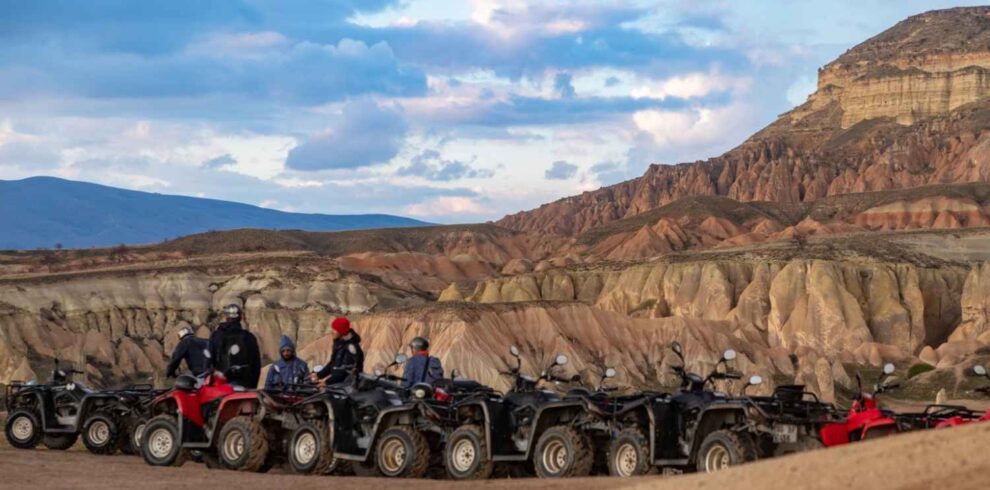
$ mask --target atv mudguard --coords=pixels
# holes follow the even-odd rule
[[[693,464],[700,445],[708,434],[723,427],[728,423],[736,426],[747,421],[745,404],[737,402],[721,402],[711,404],[704,408],[698,415],[698,421],[690,435],[690,454],[686,455],[689,464]]]

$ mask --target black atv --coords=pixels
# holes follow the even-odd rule
[[[406,356],[399,354],[384,371],[373,375],[359,373],[346,382],[319,389],[291,407],[292,414],[296,419],[286,450],[290,469],[296,473],[311,474],[346,473],[352,472],[360,476],[378,475],[378,471],[372,454],[390,414],[407,412],[409,408],[401,387],[402,378],[388,374],[389,369],[406,361]]]
[[[449,477],[460,480],[489,478],[498,465],[505,469],[521,469],[525,473],[529,472],[528,462],[532,461],[542,476],[578,476],[590,474],[593,461],[593,452],[590,439],[572,425],[573,418],[580,412],[574,400],[564,400],[555,392],[539,388],[542,381],[565,383],[576,380],[553,375],[553,370],[568,363],[567,356],[560,355],[536,378],[520,373],[521,362],[518,347],[512,346],[509,351],[516,360],[516,366],[501,374],[514,377],[513,386],[504,396],[494,392],[464,400],[455,405],[456,418],[462,423],[448,438],[443,458]]]
[[[135,452],[134,433],[140,438],[140,421],[145,414],[148,404],[158,392],[147,385],[134,385],[120,390],[96,391],[72,380],[73,375],[83,373],[74,369],[62,369],[57,358],[49,382],[44,384],[33,382],[13,382],[6,389],[5,397],[9,410],[5,430],[6,439],[14,448],[31,449],[41,443],[50,449],[65,450],[75,444],[81,432],[87,449],[96,454],[111,454],[120,449],[130,453]]]
[[[752,397],[744,395],[747,387],[762,383],[760,376],[753,376],[743,389],[743,395],[734,397],[708,387],[716,380],[740,380],[742,375],[718,370],[736,357],[735,351],[729,349],[706,377],[685,370],[682,348],[676,341],[671,348],[683,364],[672,369],[681,379],[681,391],[673,396],[658,396],[651,402],[655,423],[653,434],[655,442],[652,459],[655,466],[678,472],[691,471],[710,472],[762,458],[821,446],[818,430],[830,420],[835,407],[818,401],[813,394],[806,393],[801,386],[780,386],[773,395],[768,397]]]

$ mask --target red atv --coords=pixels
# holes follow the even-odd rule
[[[990,408],[982,414],[978,412],[963,409],[958,411],[952,416],[939,421],[934,427],[938,428],[953,427],[968,424],[974,422],[990,421]],[[977,365],[973,367],[973,372],[977,375],[990,379],[990,375],[985,367],[981,365]],[[990,386],[986,386],[977,389],[976,391],[990,396]]]
[[[152,417],[144,428],[141,451],[146,463],[157,466],[178,466],[184,463],[193,451],[201,453],[208,466],[248,471],[263,471],[272,463],[268,460],[269,438],[262,422],[267,409],[277,406],[281,407],[282,403],[265,392],[249,390],[228,383],[223,373],[215,372],[199,378],[188,375],[179,376],[172,389],[155,398],[151,409]]]
[[[873,394],[862,391],[862,381],[858,372],[856,377],[859,388],[859,393],[853,403],[844,421],[827,424],[820,430],[821,440],[824,446],[828,447],[890,435],[898,431],[898,425],[891,411],[879,408],[876,401],[876,396],[887,390],[897,387],[897,383],[887,383],[887,379],[894,371],[894,365],[889,363],[883,367],[883,372],[875,385]]]

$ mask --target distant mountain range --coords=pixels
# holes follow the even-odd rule
[[[290,213],[235,202],[134,191],[95,184],[48,177],[33,177],[14,181],[0,180],[0,249],[23,249],[50,248],[59,244],[67,248],[154,243],[180,236],[212,230],[247,228],[329,231],[420,226],[428,224],[414,219],[382,214],[354,215],[333,215]]]

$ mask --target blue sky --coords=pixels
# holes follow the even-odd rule
[[[963,4],[957,2],[871,1],[795,2],[791,1],[345,0],[332,1],[172,0],[168,2],[0,0],[0,179],[53,175],[140,190],[226,199],[290,211],[336,213],[386,212],[438,222],[482,221],[640,175],[649,163],[677,163],[717,156],[804,99],[814,88],[817,67],[913,13]]]

